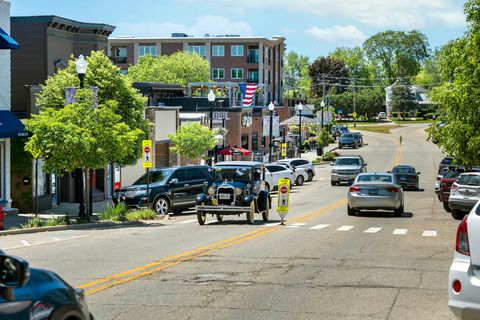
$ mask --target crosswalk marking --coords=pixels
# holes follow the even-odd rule
[[[395,229],[392,234],[397,235],[406,235],[408,231],[408,229]]]
[[[299,228],[300,226],[304,226],[307,224],[305,223],[295,223],[291,225],[287,225],[287,228]]]
[[[424,230],[422,234],[422,237],[436,237],[437,235],[437,231],[429,230]]]
[[[269,227],[271,227],[276,226],[280,224],[279,222],[273,222],[275,223],[270,223],[264,224],[264,226]]]
[[[364,233],[376,233],[382,229],[383,228],[375,227],[371,227],[364,231]]]
[[[337,231],[348,231],[354,228],[354,226],[343,226],[339,228],[338,227]]]
[[[309,229],[316,230],[323,229],[329,226],[329,224],[321,224],[314,226]]]
[[[25,246],[30,246],[30,243],[29,242],[25,240],[21,240],[20,242]]]

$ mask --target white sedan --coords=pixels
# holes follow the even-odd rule
[[[480,200],[459,225],[457,230],[456,243],[454,258],[449,271],[449,283],[448,288],[449,300],[448,304],[452,312],[460,319],[480,319],[480,223]]]
[[[270,164],[266,165],[265,176],[265,185],[268,190],[272,191],[278,189],[278,181],[282,178],[286,178],[290,179],[290,187],[292,187],[295,180],[295,174],[292,170],[288,169],[282,165]]]

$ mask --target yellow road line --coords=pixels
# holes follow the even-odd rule
[[[397,166],[400,162],[402,155],[402,144],[398,143],[397,151],[393,166]]]

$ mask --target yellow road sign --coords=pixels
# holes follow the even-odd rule
[[[281,178],[280,180],[279,178],[278,189],[278,202],[277,211],[281,218],[282,223],[289,210],[289,204],[290,182],[291,184],[290,179],[286,178]]]
[[[281,146],[281,153],[282,157],[286,157],[287,155],[287,145],[286,143],[282,143]]]
[[[152,168],[153,164],[152,159],[152,141],[150,140],[142,140],[142,162],[143,168]]]
[[[357,113],[355,112],[353,112],[352,115],[355,119],[357,117]]]

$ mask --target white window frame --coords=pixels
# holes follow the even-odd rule
[[[206,46],[204,45],[189,45],[188,48],[188,52],[193,53],[195,53],[199,55],[199,56],[206,57]],[[202,52],[203,50],[203,54]]]
[[[223,68],[212,68],[212,79],[225,79],[225,69]],[[221,71],[223,73],[223,77],[220,77],[218,73],[219,72]],[[215,70],[217,73],[217,77],[215,77]]]
[[[146,55],[151,55],[154,57],[156,57],[157,56],[156,47],[155,45],[139,45],[139,57]]]
[[[244,79],[244,75],[243,68],[232,68],[231,71],[231,79]],[[238,71],[240,71],[241,70],[242,75],[240,78],[238,75]],[[234,77],[234,72],[236,72],[236,77]]]
[[[232,45],[231,48],[231,56],[235,56],[238,57],[244,56],[244,45]],[[241,54],[239,54],[239,50],[241,47]]]
[[[225,46],[223,45],[213,45],[212,48],[212,56],[219,57],[223,57],[225,54]]]

